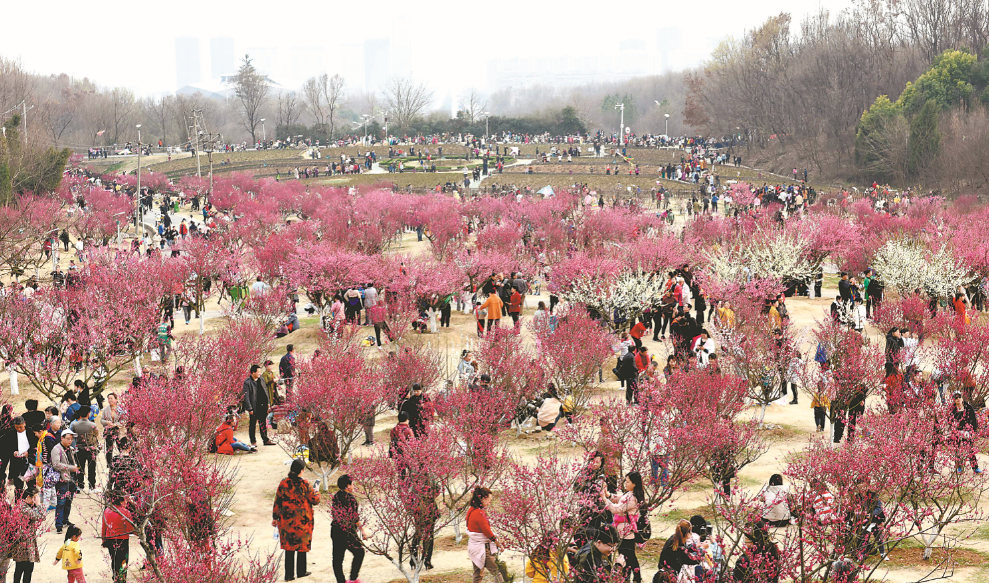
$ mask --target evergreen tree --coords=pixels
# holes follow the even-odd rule
[[[924,169],[933,164],[940,150],[940,144],[941,136],[938,130],[938,108],[936,102],[932,99],[928,99],[911,121],[910,125],[909,154],[909,170],[911,175],[916,176],[920,175]]]

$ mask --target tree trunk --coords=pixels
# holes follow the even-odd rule
[[[455,509],[452,508],[448,511],[451,518],[451,525],[453,526],[454,532],[455,544],[459,545],[462,541],[463,535],[461,531],[459,520],[457,520],[457,513]]]

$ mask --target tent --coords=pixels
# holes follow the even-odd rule
[[[554,195],[555,194],[551,186],[548,185],[537,191],[538,194],[542,194],[545,197],[549,197]]]

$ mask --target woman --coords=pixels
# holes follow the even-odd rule
[[[754,527],[752,533],[747,535],[750,544],[736,562],[731,578],[737,583],[778,583],[780,579],[780,552],[778,546],[770,540],[768,529],[765,521],[758,521]]]
[[[272,526],[278,528],[281,547],[285,552],[285,581],[294,581],[297,572],[299,577],[309,576],[306,566],[306,555],[310,551],[314,524],[313,505],[319,505],[320,496],[305,479],[301,478],[301,474],[305,468],[305,462],[299,458],[292,461],[288,477],[282,480],[277,489],[272,514],[273,518]]]
[[[558,532],[550,531],[543,538],[537,547],[533,551],[526,563],[525,573],[527,577],[531,579],[531,583],[548,583],[563,580],[569,572],[569,560],[565,553],[562,557],[562,569],[558,562],[558,558],[553,549],[559,540]]]
[[[669,573],[674,577],[678,577],[683,567],[689,565],[699,565],[699,559],[695,558],[693,549],[688,550],[688,542],[691,538],[692,530],[691,522],[682,519],[678,524],[674,533],[665,543],[660,555],[658,568]]]
[[[495,557],[499,553],[496,544],[497,538],[492,532],[484,509],[491,503],[492,497],[491,491],[482,487],[475,487],[466,518],[468,535],[468,554],[473,565],[473,583],[480,583],[483,577],[484,568],[490,571],[493,576],[495,583],[503,583],[503,579],[496,563]]]
[[[113,452],[119,437],[119,429],[122,424],[122,417],[118,405],[118,396],[114,393],[109,393],[107,397],[107,406],[100,412],[100,422],[103,428],[106,449],[105,453],[107,465],[109,467],[113,457]]]
[[[563,415],[563,406],[557,395],[555,387],[553,383],[549,383],[548,390],[543,395],[543,401],[537,412],[537,417],[539,425],[542,431],[551,432],[555,427],[557,423]]]
[[[788,495],[789,491],[788,487],[783,484],[783,477],[779,474],[773,474],[770,478],[768,484],[762,491],[765,507],[762,517],[771,527],[785,527],[790,525],[791,515],[788,503]]]
[[[624,559],[625,577],[631,571],[634,583],[641,583],[642,577],[635,551],[635,538],[637,530],[637,523],[640,512],[640,505],[646,500],[641,475],[637,472],[630,472],[626,477],[623,486],[624,493],[620,496],[603,491],[601,495],[605,502],[605,508],[614,515],[614,525],[617,529],[621,538],[621,542],[618,548],[618,552]]]
[[[545,301],[539,301],[537,305],[537,309],[533,316],[533,325],[539,329],[539,327],[543,326],[547,323],[549,314],[546,309]]]
[[[18,542],[13,548],[11,559],[15,563],[14,578],[14,583],[31,583],[35,563],[40,562],[37,540],[39,526],[44,520],[45,514],[39,506],[38,495],[38,490],[34,484],[28,484],[25,489],[20,506],[22,532]]]
[[[339,491],[334,495],[331,505],[332,522],[331,527],[332,555],[332,561],[334,573],[337,583],[344,583],[348,581],[357,581],[365,553],[358,537],[358,529],[362,538],[368,538],[363,523],[359,517],[358,504],[353,492],[353,483],[348,474],[339,478],[337,482]],[[352,555],[352,560],[349,580],[344,578],[343,571],[343,562],[345,555],[348,550]]]

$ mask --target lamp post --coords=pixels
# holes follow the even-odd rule
[[[615,104],[615,108],[620,110],[620,127],[619,144],[620,146],[624,144],[624,103]]]
[[[489,121],[490,113],[488,112],[482,112],[485,117],[485,129],[486,127],[485,136],[485,141],[486,139],[486,142],[490,135],[489,128]]]
[[[668,139],[669,136],[668,131],[668,121],[670,116],[667,112],[667,114],[664,114],[665,118],[665,122],[666,126],[665,133]]]
[[[260,120],[262,125],[263,137],[263,147],[265,144],[266,140],[265,119],[266,118],[261,118]]]
[[[138,205],[138,209],[137,213],[138,217],[138,222],[137,229],[139,238],[143,229],[143,208],[141,192],[141,133],[140,135],[141,124],[136,125],[138,135],[137,140],[138,156],[137,179],[137,189],[136,198]]]

